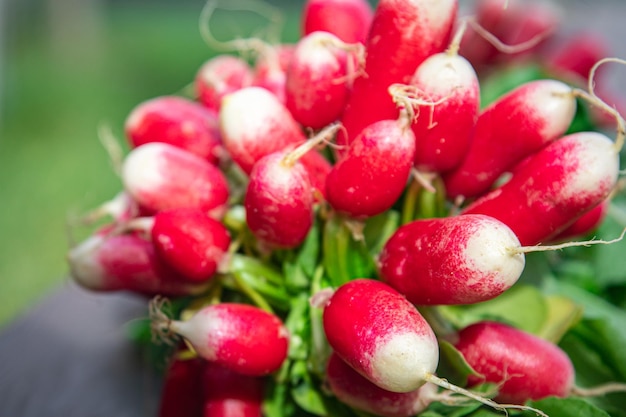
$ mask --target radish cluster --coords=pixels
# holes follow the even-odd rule
[[[554,76],[523,83],[487,104],[480,102],[482,80],[502,61],[514,62],[541,54],[537,43],[519,53],[505,53],[485,42],[485,29],[507,44],[522,43],[557,26],[552,8],[512,15],[519,2],[479,1],[472,19],[459,15],[457,0],[380,0],[374,9],[364,0],[308,0],[302,11],[302,36],[295,44],[265,45],[246,58],[233,53],[213,56],[196,71],[194,97],[161,96],[145,101],[129,112],[124,128],[130,149],[120,165],[121,194],[94,211],[88,220],[101,222],[91,235],[67,252],[71,275],[81,286],[94,291],[127,291],[150,298],[151,329],[156,337],[175,346],[163,387],[160,416],[299,416],[300,410],[319,415],[356,415],[361,412],[390,417],[414,416],[438,400],[451,405],[459,395],[503,411],[508,408],[531,409],[524,403],[551,395],[564,397],[573,393],[574,368],[558,346],[500,323],[485,322],[466,329],[443,330],[434,309],[446,305],[464,306],[496,299],[516,284],[525,270],[525,252],[537,249],[536,245],[584,236],[602,222],[619,177],[621,143],[597,131],[569,131],[581,99],[602,101],[570,75],[585,66],[570,53],[549,63]],[[475,371],[469,379],[469,388],[487,382],[500,386],[494,400],[448,382],[439,369],[440,341],[454,340],[454,348]]]

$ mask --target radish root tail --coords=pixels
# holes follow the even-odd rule
[[[149,302],[149,317],[151,321],[151,329],[153,342],[157,343],[161,342],[173,346],[176,335],[171,329],[172,318],[170,318],[168,313],[171,307],[171,303],[167,298],[160,296],[156,296]]]

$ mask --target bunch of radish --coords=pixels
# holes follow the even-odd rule
[[[69,250],[67,257],[73,279],[87,289],[100,292],[127,291],[145,297],[154,338],[169,347],[159,416],[411,416],[426,411],[469,415],[479,406],[498,414],[520,412],[546,416],[532,401],[585,394],[575,383],[575,370],[567,354],[557,346],[558,338],[545,340],[501,320],[482,321],[465,326],[446,319],[443,306],[467,307],[498,299],[525,279],[526,253],[613,242],[584,240],[605,218],[618,185],[625,124],[619,112],[578,79],[597,69],[568,50],[549,63],[550,76],[521,83],[488,103],[481,103],[482,82],[499,67],[541,56],[558,24],[554,9],[538,2],[529,10],[516,1],[481,0],[470,15],[461,15],[457,0],[380,0],[374,8],[364,0],[307,0],[301,12],[301,36],[295,43],[275,44],[259,39],[238,39],[237,50],[212,57],[196,71],[192,97],[165,95],[148,99],[130,110],[123,129],[130,148],[118,167],[121,193],[85,217],[94,232]],[[580,106],[592,106],[616,127],[617,133],[572,129]],[[618,383],[593,394],[624,390]],[[205,12],[218,6],[211,0]]]

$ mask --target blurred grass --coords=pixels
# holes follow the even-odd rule
[[[0,189],[3,193],[0,208],[0,326],[13,319],[46,294],[68,280],[65,256],[69,244],[66,221],[69,215],[83,213],[114,196],[122,186],[113,172],[106,153],[97,137],[98,124],[107,123],[123,144],[123,122],[129,111],[141,101],[160,95],[178,93],[191,82],[199,66],[214,53],[202,40],[197,24],[203,2],[182,7],[173,2],[158,6],[140,7],[120,4],[101,11],[99,17],[100,31],[93,37],[76,34],[63,44],[52,44],[45,29],[33,24],[32,30],[18,31],[19,37],[11,40],[5,69],[4,106],[0,129]],[[234,15],[213,20],[213,29],[218,39],[227,39],[235,28],[248,25],[245,20],[233,21]],[[294,40],[297,35],[297,2],[293,2],[285,13],[290,16],[283,32],[285,40]]]

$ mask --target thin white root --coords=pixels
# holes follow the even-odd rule
[[[612,382],[595,387],[589,388],[578,387],[576,386],[572,388],[571,393],[578,396],[585,397],[594,397],[601,396],[612,393],[626,392],[626,383],[618,383]]]
[[[245,52],[252,51],[258,52],[263,51],[270,46],[272,41],[276,43],[280,38],[280,29],[282,28],[284,18],[279,9],[271,5],[258,0],[246,0],[228,1],[208,0],[200,12],[199,25],[201,37],[208,46],[217,50]],[[210,29],[210,21],[213,15],[218,8],[231,11],[248,11],[253,12],[268,19],[272,24],[268,26],[266,40],[255,37],[222,41],[216,39]]]
[[[453,37],[451,42],[446,50],[446,54],[450,56],[454,56],[458,55],[459,50],[462,39],[466,31],[468,23],[469,17],[468,18],[464,18],[460,20],[460,25]]]
[[[507,251],[512,254],[526,253],[533,252],[541,252],[548,251],[559,250],[570,247],[588,247],[592,245],[599,244],[607,245],[611,244],[616,243],[622,240],[626,234],[626,229],[625,227],[619,237],[615,239],[606,241],[607,240],[594,240],[594,239],[586,241],[568,242],[560,244],[543,246],[539,245],[531,246],[525,246],[517,248],[507,248]]]
[[[110,124],[101,121],[97,129],[98,138],[107,153],[114,172],[118,177],[121,176],[122,165],[124,158],[124,153],[121,146],[112,131]]]
[[[514,409],[530,411],[534,412],[538,415],[544,417],[550,417],[539,409],[528,406],[513,404],[501,404],[487,398],[485,398],[478,394],[450,383],[446,380],[438,377],[433,374],[427,373],[424,379],[428,382],[430,382],[450,391],[467,397],[495,409],[503,412],[508,416],[508,409]]]
[[[468,18],[467,21],[476,32],[499,51],[506,54],[514,54],[526,51],[536,46],[544,40],[551,36],[555,29],[545,31],[534,36],[530,39],[526,41],[513,45],[506,44],[486,29],[473,18]]]
[[[432,181],[436,176],[436,174],[424,172],[420,171],[414,168],[410,171],[412,176],[418,184],[420,184],[423,188],[429,192],[434,193],[438,192],[432,183]]]
[[[334,123],[324,128],[312,138],[306,141],[290,152],[281,160],[282,164],[287,167],[292,167],[301,158],[307,153],[322,143],[329,143],[329,142],[341,128],[341,123]]]
[[[161,296],[155,296],[149,303],[148,310],[151,323],[152,338],[155,343],[161,342],[169,345],[173,345],[176,334],[172,331],[171,326],[173,321],[166,312],[171,306],[169,299]]]
[[[617,126],[616,128],[617,134],[615,141],[615,149],[618,153],[622,149],[626,140],[626,123],[623,118],[623,117],[615,107],[611,106],[599,97],[595,91],[595,77],[599,67],[607,63],[618,63],[626,66],[626,60],[613,57],[608,57],[597,61],[591,69],[589,74],[588,85],[588,91],[584,91],[579,89],[574,89],[572,93],[576,96],[586,100],[590,104],[598,107],[615,118]]]

